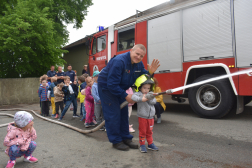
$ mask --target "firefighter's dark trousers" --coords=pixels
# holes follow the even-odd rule
[[[102,88],[102,85],[98,85],[99,96],[100,96],[103,112],[105,121],[105,125],[109,141],[114,144],[121,142],[123,140],[127,139],[131,139],[134,137],[129,133],[128,112],[128,106],[127,106],[122,109],[120,109],[120,104],[126,100],[123,98],[119,98],[112,94],[109,90]]]

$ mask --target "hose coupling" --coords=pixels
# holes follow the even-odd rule
[[[173,93],[172,90],[173,89],[168,89],[170,90],[166,90],[166,94],[169,94]]]

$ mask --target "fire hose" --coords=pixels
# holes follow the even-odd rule
[[[163,94],[169,94],[182,90],[200,85],[214,81],[223,79],[234,76],[244,74],[249,74],[247,75],[251,76],[252,69],[247,69],[249,70],[240,71],[230,74],[224,75],[217,77],[212,78],[198,82],[187,85],[172,89],[167,90],[163,92],[157,93],[147,93],[145,97],[150,100],[151,98],[152,100],[155,96]],[[32,113],[36,116],[42,119],[56,124],[61,125],[74,130],[81,133],[85,134],[92,133],[98,130],[104,126],[105,125],[105,121],[104,121],[96,127],[90,130],[85,130],[72,126],[68,124],[64,123],[54,120],[44,117],[36,113],[35,111],[31,110],[15,108],[11,109],[0,109],[0,111],[14,111],[12,110],[27,111]],[[127,100],[120,105],[120,109],[124,108],[128,104]],[[0,113],[0,116],[5,116],[14,117],[14,115],[5,113]],[[9,123],[5,123],[7,124],[2,124],[1,123],[0,128],[3,127],[7,126]]]
[[[14,108],[12,109],[0,109],[0,111],[11,111],[15,110],[22,111],[26,111],[32,113],[36,116],[42,119],[59,125],[64,126],[68,128],[72,129],[78,132],[85,134],[92,133],[98,130],[104,126],[105,124],[105,120],[100,124],[96,127],[90,130],[84,130],[70,125],[65,123],[50,119],[42,116],[35,112],[36,111],[25,109]],[[5,116],[14,117],[14,115],[5,113],[0,113],[0,116]],[[125,107],[125,106],[129,104],[128,103],[127,101],[123,102],[120,106],[121,109]],[[9,123],[4,124],[0,125],[0,129],[2,127],[8,126]],[[14,122],[9,122],[12,123]]]

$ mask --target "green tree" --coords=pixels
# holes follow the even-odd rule
[[[0,11],[3,11],[0,15],[0,77],[3,78],[28,77],[37,77],[47,72],[51,65],[56,65],[63,64],[62,54],[68,51],[60,49],[68,42],[68,33],[65,24],[74,23],[74,27],[79,28],[81,27],[87,13],[88,6],[92,5],[92,0],[14,0],[4,0],[0,5]]]
[[[82,27],[83,20],[85,20],[85,16],[87,15],[87,8],[92,5],[92,0],[40,0],[38,4],[39,8],[49,7],[48,17],[52,19],[54,22],[54,29],[56,30],[56,34],[54,35],[57,40],[62,42],[63,46],[64,45],[68,42],[68,32],[66,28],[66,24],[72,23],[74,24],[74,28],[78,28],[77,29]]]

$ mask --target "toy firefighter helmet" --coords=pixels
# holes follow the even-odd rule
[[[136,79],[134,86],[133,86],[136,92],[138,92],[142,85],[147,84],[151,84],[151,86],[150,91],[154,91],[154,81],[148,74],[144,74],[142,75]]]

